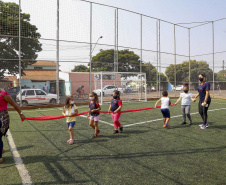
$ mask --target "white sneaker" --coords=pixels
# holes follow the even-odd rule
[[[200,127],[204,125],[204,124],[201,124],[199,125]],[[204,126],[208,127],[208,124],[207,124]]]

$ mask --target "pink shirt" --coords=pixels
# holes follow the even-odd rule
[[[6,95],[10,95],[11,94],[4,91],[0,91],[0,111],[7,110],[7,106],[8,102],[7,102],[2,98]]]

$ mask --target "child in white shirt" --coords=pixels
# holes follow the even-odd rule
[[[186,84],[183,89],[184,93],[181,93],[180,96],[175,104],[176,106],[180,100],[182,100],[181,104],[181,108],[183,117],[183,122],[180,124],[182,125],[186,124],[186,114],[189,120],[189,125],[193,124],[192,123],[192,121],[190,113],[191,100],[193,101],[195,100],[191,97],[193,96],[192,93],[187,92],[189,91],[189,86]]]

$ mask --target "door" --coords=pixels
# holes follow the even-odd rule
[[[35,94],[34,90],[26,90],[25,98],[23,99],[27,100],[28,104],[31,104],[38,103],[38,101]]]
[[[37,99],[39,103],[48,103],[49,101],[45,92],[41,90],[35,90],[36,96]]]

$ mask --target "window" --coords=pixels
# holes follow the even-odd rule
[[[34,90],[27,90],[26,96],[34,96],[35,95]]]
[[[37,96],[38,95],[46,95],[43,91],[39,90],[35,90]]]
[[[34,67],[34,69],[43,69],[43,67]]]
[[[26,91],[23,91],[22,96],[25,96]]]

